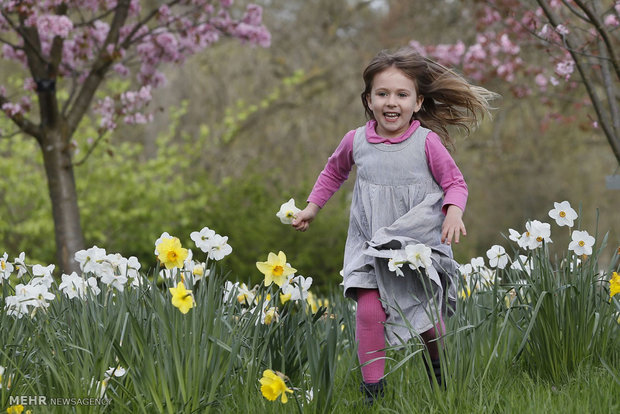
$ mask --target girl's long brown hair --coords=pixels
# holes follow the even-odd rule
[[[404,48],[392,53],[385,50],[377,54],[368,65],[363,73],[365,88],[361,96],[365,111],[369,119],[375,119],[373,114],[368,105],[367,98],[371,91],[375,75],[391,67],[396,67],[405,73],[415,84],[417,94],[425,97],[419,111],[413,115],[413,119],[419,120],[422,126],[431,130],[439,135],[444,145],[449,149],[453,149],[453,143],[447,130],[447,126],[454,126],[464,130],[467,136],[481,122],[485,115],[490,117],[490,101],[500,96],[482,87],[471,84],[464,78],[455,72],[409,48]]]

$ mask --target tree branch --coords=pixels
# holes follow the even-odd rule
[[[572,40],[570,34],[565,36],[565,41],[568,47],[567,49],[573,59],[591,100],[603,130],[607,138],[616,159],[620,162],[620,145],[618,145],[617,138],[611,126],[611,120],[606,112],[603,104],[596,91],[595,86],[587,73],[578,53],[575,52],[572,44]],[[553,13],[546,0],[536,0],[542,9],[550,23],[555,27],[560,23],[557,18]]]
[[[107,45],[117,43],[119,38],[120,29],[124,24],[128,16],[130,0],[119,0],[117,4],[112,22],[108,33],[89,74],[83,84],[75,100],[68,111],[67,120],[68,136],[72,136],[88,108],[96,92],[113,60],[107,55]]]
[[[584,4],[582,0],[574,0],[576,4],[580,7],[587,16],[601,37],[605,45],[605,49],[607,50],[608,58],[610,60],[615,72],[617,79],[620,80],[620,64],[615,54],[614,47],[610,39],[607,30],[604,28],[602,23],[595,12]]]
[[[29,31],[32,34],[33,30],[24,29],[17,25],[10,18],[7,14],[2,11],[2,15],[11,27],[24,41],[24,46],[20,48],[25,51],[28,57],[28,50],[34,55],[32,56],[37,58],[43,62],[47,62],[45,58],[41,53],[40,42],[38,36],[38,32],[34,28],[34,39],[31,39],[28,35]]]
[[[90,147],[84,157],[80,160],[73,163],[72,164],[73,167],[76,167],[82,165],[89,157],[105,135],[107,131],[102,131]]]
[[[41,136],[40,131],[38,126],[30,121],[22,115],[16,116],[10,116],[5,113],[8,118],[19,127],[21,131],[35,138],[40,144],[41,140]],[[0,107],[9,102],[5,97],[0,95]]]

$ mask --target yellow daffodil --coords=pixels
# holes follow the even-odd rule
[[[176,307],[184,314],[188,313],[188,312],[194,305],[194,299],[191,290],[187,290],[185,286],[182,282],[179,282],[175,288],[168,288],[172,294],[172,305]]]
[[[286,392],[292,393],[293,391],[287,387],[284,381],[284,376],[282,373],[273,371],[268,369],[263,372],[263,377],[259,381],[261,384],[261,393],[267,400],[274,401],[280,396],[283,404],[287,403],[288,399]]]
[[[292,293],[289,293],[285,294],[280,294],[280,300],[282,304],[284,304],[290,300],[292,296]]]
[[[270,307],[269,309],[265,310],[262,322],[266,325],[270,325],[273,321],[277,321],[279,318],[279,316],[275,307]]]
[[[463,299],[466,299],[471,296],[471,291],[469,287],[468,286],[464,286],[464,288],[459,292],[459,296]]]
[[[158,257],[159,261],[168,269],[176,268],[183,268],[184,262],[188,255],[188,250],[182,247],[179,239],[175,237],[171,238],[165,238],[157,245]]]
[[[313,293],[308,291],[307,302],[310,306],[312,313],[316,313],[318,310],[319,306],[315,297]]]
[[[24,410],[24,406],[20,404],[18,405],[9,406],[6,411],[7,413],[8,414],[21,414]]]
[[[266,262],[257,262],[256,265],[259,271],[265,275],[265,280],[264,282],[265,286],[270,286],[272,282],[281,287],[288,280],[288,276],[295,273],[297,270],[289,266],[286,261],[286,256],[281,250],[277,255],[271,252],[269,254]]]
[[[612,276],[610,280],[610,299],[615,295],[619,293],[620,293],[620,276],[617,272],[613,272]]]

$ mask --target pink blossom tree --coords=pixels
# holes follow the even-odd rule
[[[447,65],[460,67],[464,75],[481,83],[499,79],[509,83],[514,97],[521,98],[539,92],[542,99],[549,101],[551,95],[566,96],[583,86],[595,115],[591,119],[591,126],[602,130],[616,158],[620,162],[620,0],[476,0],[474,9],[477,33],[475,41],[468,45],[461,41],[453,44],[423,45],[415,41],[410,44],[425,54],[434,58]],[[555,114],[556,119],[567,120],[571,118],[570,114]],[[528,56],[541,56],[545,56],[544,60],[528,59]]]
[[[200,52],[223,37],[234,37],[251,45],[270,46],[270,34],[262,23],[262,9],[257,5],[248,5],[238,19],[233,18],[232,0],[170,0],[157,2],[132,0],[0,0],[0,38],[2,59],[15,61],[23,71],[21,88],[10,85],[0,85],[0,107],[14,130],[0,131],[0,136],[7,137],[20,133],[32,136],[41,148],[52,205],[58,265],[65,274],[79,269],[73,254],[85,247],[80,219],[73,167],[81,161],[74,160],[72,149],[80,123],[91,110],[100,117],[99,137],[90,147],[91,151],[103,135],[114,130],[119,122],[137,124],[149,122],[154,115],[147,110],[152,90],[164,84],[166,79],[160,68],[164,64],[181,65],[190,56]],[[130,78],[136,89],[95,100],[96,93],[112,77]]]

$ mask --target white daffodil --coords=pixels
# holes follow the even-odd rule
[[[590,236],[587,231],[574,230],[571,235],[572,240],[569,244],[568,248],[574,252],[577,256],[586,255],[592,255],[592,246],[594,245],[595,241],[594,237]]]
[[[309,290],[312,285],[313,281],[313,277],[307,277],[307,278],[300,275],[299,275],[294,278],[294,282],[295,282],[298,288],[299,289],[297,289],[301,296],[300,297],[301,300],[306,300],[308,295]]]
[[[254,289],[250,290],[245,283],[241,283],[241,284],[237,286],[237,301],[241,304],[249,305],[254,301],[255,297],[255,293]]]
[[[195,242],[196,247],[206,253],[210,250],[212,244],[212,240],[216,234],[215,231],[207,227],[204,227],[198,232],[195,231],[190,234],[190,238]]]
[[[18,257],[17,256],[14,260],[14,264],[15,268],[17,271],[17,278],[19,278],[23,277],[23,275],[27,273],[27,267],[25,263],[25,253],[21,252]]]
[[[410,268],[414,270],[418,269],[422,267],[426,269],[432,265],[431,256],[431,249],[423,244],[410,245],[405,246],[405,254],[407,259],[409,263]]]
[[[62,281],[58,288],[63,293],[70,299],[77,298],[84,299],[85,290],[84,288],[85,282],[82,278],[78,276],[76,272],[72,272],[70,275],[64,274],[61,277]]]
[[[458,268],[459,272],[463,278],[467,280],[472,274],[473,272],[473,268],[471,264],[469,263],[465,263],[467,264],[460,264]]]
[[[223,298],[224,302],[229,302],[232,298],[234,293],[238,291],[239,287],[239,282],[234,283],[234,284],[230,281],[226,281],[224,287]]]
[[[408,259],[404,252],[400,251],[395,251],[393,257],[388,260],[388,269],[393,272],[398,276],[404,277],[404,272],[403,274],[402,268],[404,264],[408,263]]]
[[[308,292],[312,284],[313,279],[310,277],[306,278],[300,275],[290,279],[288,283],[283,284],[281,288],[282,293],[281,298],[282,303],[283,303],[289,300],[296,301],[302,300],[306,300],[308,296]]]
[[[75,253],[74,257],[77,262],[80,263],[80,267],[83,273],[91,273],[95,275],[98,275],[101,262],[105,259],[106,253],[105,249],[99,248],[96,245],[86,250],[81,250]]]
[[[481,271],[479,270],[485,267],[485,262],[483,257],[477,257],[471,259],[470,263],[472,267],[473,271]]]
[[[564,226],[573,227],[574,221],[578,216],[575,210],[573,209],[568,201],[564,201],[560,203],[554,202],[554,208],[548,212],[549,216],[555,220],[558,226]]]
[[[221,236],[217,233],[213,238],[210,247],[208,251],[208,258],[214,260],[219,261],[232,252],[232,247],[227,243],[228,237],[226,236]]]
[[[520,240],[522,236],[522,234],[515,230],[511,228],[509,228],[509,239],[512,241],[519,243]]]
[[[53,278],[52,274],[56,265],[51,264],[47,266],[43,266],[36,263],[32,268],[33,277],[28,284],[33,285],[43,284],[48,289],[50,288],[53,282]]]
[[[99,274],[101,282],[116,289],[120,292],[124,291],[124,287],[128,280],[125,274],[121,274],[109,260],[104,260],[101,264],[99,270]]]
[[[0,257],[0,285],[4,279],[8,280],[10,276],[14,269],[14,265],[9,262],[8,261],[8,253],[4,252],[3,256]]]
[[[62,274],[62,282],[59,286],[59,290],[65,294],[69,299],[78,298],[83,300],[87,299],[87,292],[92,292],[95,296],[99,294],[100,290],[97,285],[97,281],[95,277],[89,277],[88,279],[84,279],[74,272],[70,275]]]
[[[517,260],[512,262],[510,268],[514,270],[524,271],[525,272],[529,275],[531,274],[532,268],[533,267],[531,261],[529,261],[527,256],[523,255],[519,255],[519,259]]]
[[[295,203],[292,197],[289,201],[281,205],[280,209],[276,215],[280,220],[284,224],[291,224],[296,214],[300,212],[301,210],[295,206]]]
[[[541,222],[536,220],[526,222],[526,229],[525,238],[523,244],[527,249],[533,250],[542,246],[543,242],[548,243],[552,243],[550,236],[551,232],[550,228],[550,224]]]
[[[105,373],[105,378],[108,379],[114,377],[121,377],[125,375],[127,371],[127,370],[119,365],[120,366],[114,367],[110,367]]]
[[[39,284],[35,285],[28,284],[26,285],[22,285],[20,291],[20,299],[25,305],[30,306],[34,308],[40,308],[38,307],[47,308],[49,305],[48,301],[54,300],[55,295],[49,291],[47,286],[43,284]],[[20,285],[16,286],[16,294],[18,290],[17,289]]]
[[[498,245],[494,245],[486,252],[487,258],[488,256],[490,266],[495,268],[496,267],[502,269],[507,265],[508,261],[508,256],[505,250],[502,246]]]
[[[141,268],[141,264],[135,256],[130,256],[123,264],[119,270],[121,274],[126,276],[128,280],[132,280],[132,285],[137,286],[135,285],[140,285],[141,281],[139,270]]]
[[[198,262],[191,260],[189,262],[186,260],[184,268],[185,272],[191,275],[192,279],[194,285],[204,278],[209,276],[211,270],[206,267],[206,263]]]

